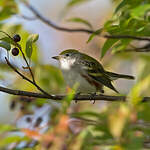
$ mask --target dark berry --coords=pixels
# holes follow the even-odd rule
[[[21,38],[19,34],[17,34],[13,36],[13,40],[16,42],[18,42],[22,39]]]
[[[34,126],[34,127],[38,127],[41,123],[43,119],[40,117],[38,117]]]
[[[26,120],[28,123],[32,122],[32,121],[31,117],[27,117]]]
[[[19,53],[19,49],[17,48],[13,48],[12,50],[12,54],[13,56],[17,56]]]

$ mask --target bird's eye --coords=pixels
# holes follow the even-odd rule
[[[66,54],[67,58],[69,55],[70,54]]]

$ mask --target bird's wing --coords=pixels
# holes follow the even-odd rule
[[[105,71],[103,67],[97,60],[92,57],[89,56],[85,54],[80,53],[81,55],[80,54],[80,58],[77,62],[79,66],[80,64],[82,68],[86,70],[89,70],[94,73],[96,70],[96,73],[98,69],[100,72],[105,72]]]
[[[112,84],[110,79],[106,76],[104,75],[106,74],[99,74],[99,75],[91,73],[88,73],[88,77],[89,76],[96,81],[107,87],[111,89],[117,93],[119,93],[114,87]]]
[[[95,81],[109,88],[118,93],[118,92],[114,87],[111,82],[111,80],[107,74],[106,76],[106,73],[102,65],[95,59],[87,55],[84,55],[80,60],[79,64],[83,67],[82,68],[81,70],[85,70],[84,71],[88,77],[89,77]]]

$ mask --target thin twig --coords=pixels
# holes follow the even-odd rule
[[[5,56],[5,59],[7,63],[7,65],[11,68],[19,75],[24,79],[33,84],[33,82],[29,79],[26,77],[15,68],[9,61]]]
[[[140,49],[136,48],[138,49],[130,49],[120,50],[115,53],[129,52],[150,52],[150,49]]]
[[[26,16],[22,14],[18,14],[17,17],[20,17],[26,20],[33,21],[37,19],[36,17],[32,17]]]
[[[20,76],[25,80],[29,82],[34,85],[37,89],[46,95],[51,96],[39,86],[38,86],[36,82],[32,81],[21,73],[12,65],[6,57],[5,58],[5,59],[9,67],[11,68]]]
[[[141,40],[150,41],[150,38],[144,37],[140,37],[128,35],[105,35],[102,37],[106,38],[117,39],[128,39],[139,40],[143,41]]]
[[[128,35],[104,35],[105,38],[112,39],[130,39],[142,41],[146,41],[150,42],[150,38],[144,37],[140,37]],[[136,48],[134,48],[122,50],[117,51],[116,53],[129,52],[149,52],[150,50],[150,44],[149,43],[144,46],[139,48],[138,47]]]
[[[133,48],[126,49],[124,50],[120,50],[115,53],[128,52],[150,52],[150,43],[147,44],[141,47],[133,47],[132,45]]]
[[[21,52],[24,60],[25,61],[28,68],[30,72],[33,82],[36,83],[33,73],[29,64],[25,56],[25,55],[22,50],[21,46],[17,43],[16,42],[17,46]]]
[[[63,27],[59,26],[52,21],[45,17],[40,13],[39,12],[38,10],[37,10],[31,5],[26,1],[23,1],[27,8],[31,11],[32,11],[33,14],[40,20],[49,26],[57,30],[67,32],[82,32],[90,34],[96,32],[93,30],[85,29],[81,28],[77,28],[75,29]]]

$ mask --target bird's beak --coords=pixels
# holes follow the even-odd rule
[[[59,60],[59,56],[54,56],[51,58],[58,60]]]

